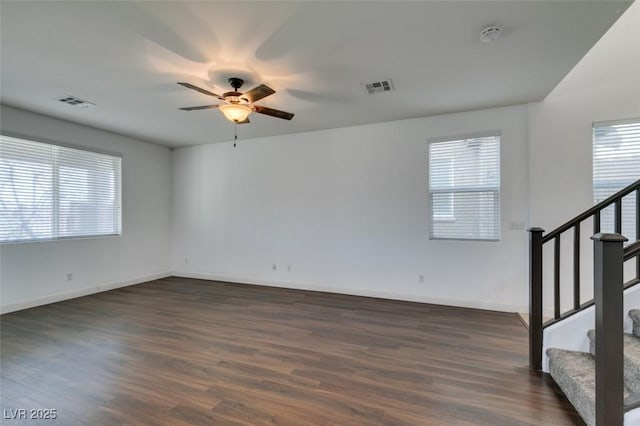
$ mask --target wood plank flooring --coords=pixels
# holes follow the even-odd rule
[[[512,314],[338,295],[223,283],[173,277],[1,316],[1,405],[4,424],[117,425],[212,425],[570,425],[583,423],[550,379],[528,372],[527,333],[521,322]],[[8,420],[10,409],[57,409],[57,420]]]

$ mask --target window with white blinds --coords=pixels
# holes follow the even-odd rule
[[[79,237],[112,236],[121,234],[121,157],[0,135],[0,242],[13,242],[36,241]]]
[[[593,127],[593,183],[594,203],[598,203],[637,180],[640,179],[640,119],[631,121],[603,123],[596,123]],[[636,197],[634,192],[622,198],[622,234],[631,241],[637,240],[636,217]],[[613,205],[601,212],[601,232],[614,233],[615,229],[614,221],[615,213]]]
[[[431,239],[487,240],[496,241],[500,239],[500,134],[490,134],[470,138],[433,141],[429,142],[429,197],[431,222],[430,231]]]

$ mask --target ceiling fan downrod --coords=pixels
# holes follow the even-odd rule
[[[236,93],[240,87],[241,88],[243,86],[244,82],[245,81],[240,78],[232,77],[227,80]]]

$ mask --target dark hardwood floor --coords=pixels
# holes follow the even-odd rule
[[[527,331],[514,314],[431,305],[177,278],[160,280],[1,316],[1,404],[4,424],[112,425],[192,424],[387,425],[561,425],[583,424],[575,412],[549,379],[528,372]],[[17,409],[57,409],[57,419],[46,421],[6,419]]]

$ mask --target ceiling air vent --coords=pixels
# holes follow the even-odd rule
[[[95,106],[95,104],[85,100],[69,95],[56,99],[57,101],[62,102],[75,107],[84,108]]]
[[[391,79],[386,79],[388,80],[384,80],[368,83],[364,83],[364,88],[367,94],[372,94],[385,92],[389,92],[393,90],[393,85]]]

